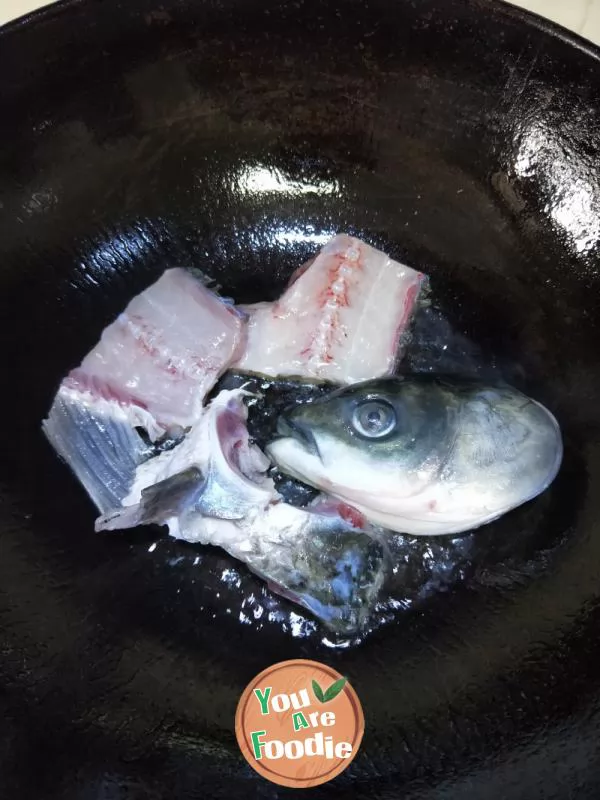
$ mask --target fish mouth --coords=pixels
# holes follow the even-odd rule
[[[292,438],[296,441],[309,453],[317,457],[321,460],[321,456],[319,450],[316,439],[310,427],[300,420],[294,418],[290,415],[283,415],[278,418],[277,431],[280,437]]]

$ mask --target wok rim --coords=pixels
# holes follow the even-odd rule
[[[600,63],[600,44],[596,44],[583,36],[543,16],[515,5],[509,0],[466,0],[464,7],[471,10],[500,16],[518,22],[571,46]],[[24,28],[42,24],[55,18],[66,16],[72,10],[78,8],[92,7],[98,0],[56,0],[49,4],[20,16],[0,26],[0,44],[4,37],[8,37]],[[405,2],[405,0],[388,0],[392,2]],[[118,23],[119,9],[115,9]],[[168,0],[169,4],[174,0]]]

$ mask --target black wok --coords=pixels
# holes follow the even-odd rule
[[[367,730],[360,753],[345,774],[309,796],[372,798],[598,798],[600,788],[600,53],[577,38],[510,7],[481,0],[296,2],[156,0],[72,0],[0,31],[0,320],[2,455],[0,466],[0,797],[42,800],[275,797],[291,794],[257,777],[239,754],[232,729],[236,703],[248,680],[273,662],[301,656],[322,660],[349,676],[364,706]],[[480,534],[495,555],[403,611],[355,647],[331,648],[320,635],[298,636],[279,622],[254,627],[238,619],[245,596],[260,596],[267,612],[272,601],[262,584],[219,552],[184,548],[147,530],[107,538],[93,535],[94,507],[42,438],[39,425],[62,375],[77,363],[131,296],[172,265],[201,266],[228,294],[246,302],[276,295],[291,272],[334,230],[354,232],[432,276],[434,304],[482,351],[485,360],[547,405],[560,420],[565,436],[564,469],[549,492]]]

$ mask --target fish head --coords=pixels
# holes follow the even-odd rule
[[[417,534],[456,533],[478,527],[541,493],[556,476],[562,456],[562,441],[556,420],[544,407],[513,389],[488,387],[473,381],[435,378],[431,376],[399,376],[349,386],[283,413],[278,426],[279,438],[270,444],[267,452],[285,473],[356,506],[370,521],[395,531]]]
[[[437,394],[423,394],[410,382],[399,377],[366,382],[343,388],[312,402],[286,410],[278,422],[278,438],[268,446],[268,453],[284,471],[296,478],[337,496],[341,494],[350,502],[367,493],[385,493],[391,490],[395,495],[410,496],[431,477],[448,448],[453,409],[445,406]]]

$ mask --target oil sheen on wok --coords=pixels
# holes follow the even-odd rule
[[[307,610],[328,630],[352,637],[383,620],[401,595],[419,597],[467,574],[473,533],[457,538],[449,536],[477,528],[544,492],[555,477],[563,455],[559,425],[544,407],[513,389],[495,382],[420,375],[394,377],[411,337],[411,325],[423,320],[425,277],[357,239],[339,235],[293,277],[278,302],[237,307],[221,299],[200,280],[183,270],[171,269],[137,298],[103,333],[98,344],[62,382],[43,428],[50,442],[75,473],[100,512],[95,530],[121,530],[149,524],[165,525],[172,538],[222,548],[266,582],[271,590]]]

